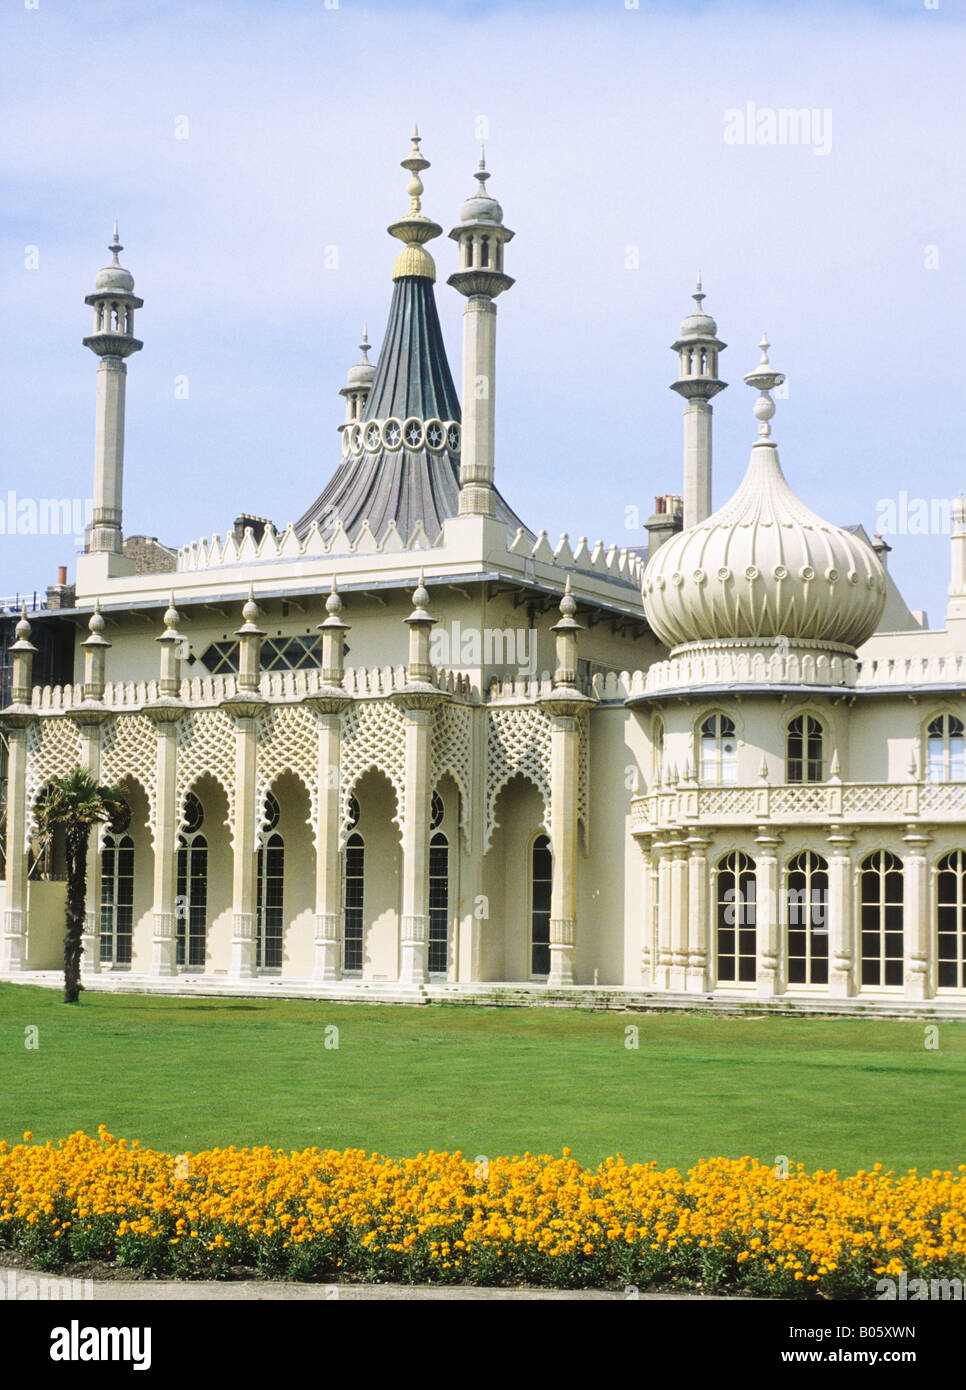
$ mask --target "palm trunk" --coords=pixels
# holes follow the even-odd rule
[[[65,984],[64,1003],[77,1003],[81,989],[80,974],[85,913],[87,852],[90,830],[89,823],[66,828],[67,889],[66,894],[66,921],[64,957]]]

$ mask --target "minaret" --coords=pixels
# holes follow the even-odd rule
[[[951,558],[951,576],[949,590],[950,601],[947,611],[947,622],[958,620],[966,620],[966,499],[961,492],[952,504]]]
[[[375,366],[369,361],[368,354],[370,347],[366,328],[364,325],[362,340],[359,345],[362,356],[359,362],[352,366],[347,373],[346,385],[339,391],[346,401],[346,420],[338,427],[340,434],[351,424],[361,419],[375,374]]]
[[[459,514],[494,517],[494,461],[496,310],[494,299],[515,282],[503,272],[503,247],[515,234],[504,226],[501,205],[486,194],[485,184],[489,176],[482,153],[475,176],[480,187],[461,207],[461,223],[448,234],[459,245],[459,270],[448,278],[448,283],[467,298],[464,314],[462,393],[462,435]]]
[[[705,297],[699,276],[693,297],[697,308],[683,321],[679,338],[671,347],[678,353],[678,379],[670,387],[685,399],[684,427],[683,526],[687,530],[711,514],[712,442],[712,414],[711,399],[727,385],[717,377],[718,355],[727,346],[717,338],[717,327],[714,319],[703,312],[702,302]]]
[[[99,357],[95,442],[94,505],[88,544],[89,551],[122,552],[122,509],[126,358],[144,345],[133,336],[134,310],[142,306],[143,300],[134,296],[134,277],[119,264],[118,255],[122,249],[115,220],[111,265],[97,273],[94,292],[84,299],[94,310],[94,333],[82,341]]]

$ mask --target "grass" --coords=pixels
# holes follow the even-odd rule
[[[432,1149],[495,1156],[571,1149],[580,1163],[596,1164],[611,1153],[683,1169],[705,1156],[777,1158],[847,1173],[879,1163],[897,1170],[951,1168],[966,1160],[966,1024],[939,1023],[938,1050],[927,1050],[923,1022],[610,1013],[554,1009],[414,1008],[289,1000],[207,999],[85,993],[79,1006],[64,1006],[58,991],[0,983],[0,1137],[14,1143],[29,1129],[40,1142],[106,1124],[110,1131],[174,1153],[217,1146],[350,1147],[402,1156]],[[624,1046],[629,1024],[640,1030],[637,1050]],[[324,1046],[331,1026],[338,1028],[338,1049]],[[38,1028],[36,1050],[25,1047],[31,1027]]]

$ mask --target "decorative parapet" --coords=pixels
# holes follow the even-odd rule
[[[246,527],[240,542],[230,530],[223,539],[217,534],[180,547],[176,568],[183,572],[195,572],[259,562],[318,557],[438,551],[440,562],[448,558],[438,536],[431,538],[419,520],[408,540],[404,541],[392,519],[378,536],[365,521],[353,540],[333,516],[335,530],[326,541],[315,522],[301,541],[291,523],[283,533],[267,528],[257,541],[251,527]],[[542,530],[535,539],[521,527],[507,542],[507,553],[533,564],[545,564],[634,587],[638,599],[645,563],[640,555],[627,548],[597,540],[592,547],[585,536],[573,548],[565,532],[554,546]],[[432,564],[432,555],[420,555],[421,563]]]
[[[966,782],[936,783],[909,782],[897,784],[867,783],[724,787],[700,787],[684,784],[635,797],[631,800],[631,830],[633,835],[646,835],[691,824],[710,825],[755,825],[765,822],[826,825],[836,822],[892,824],[923,818],[933,822],[947,820],[961,822],[966,811]]]

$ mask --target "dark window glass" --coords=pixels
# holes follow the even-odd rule
[[[550,922],[552,879],[552,858],[548,836],[539,836],[534,842],[532,850],[531,880],[532,890],[531,927],[531,973],[538,976],[550,974]]]

